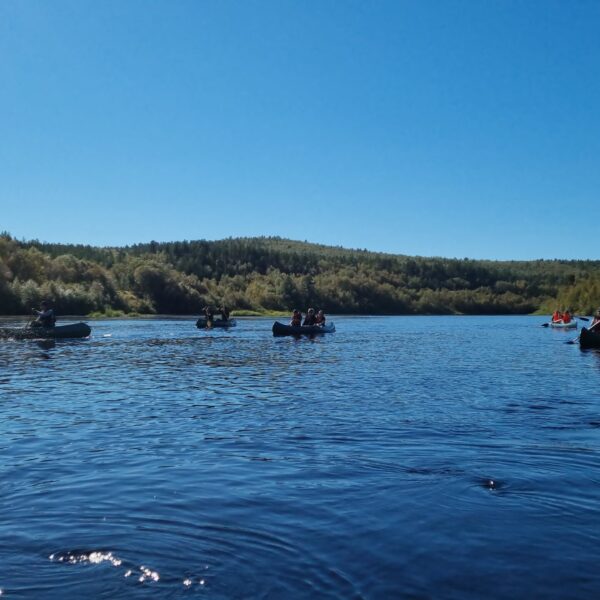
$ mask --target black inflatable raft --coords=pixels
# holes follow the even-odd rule
[[[279,322],[275,322],[273,325],[272,330],[274,336],[303,335],[309,335],[331,333],[336,331],[333,322],[324,326],[303,326],[297,327],[283,324]]]
[[[50,327],[51,328],[41,327],[31,327],[9,328],[11,327],[0,328],[0,339],[57,339],[80,338],[85,338],[89,336],[91,332],[91,328],[85,323],[81,322],[73,324]]]

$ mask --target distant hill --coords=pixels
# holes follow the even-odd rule
[[[103,247],[19,241],[6,234],[0,235],[0,314],[26,314],[44,298],[52,299],[59,313],[68,314],[120,311],[124,313],[197,314],[203,305],[225,303],[232,309],[264,312],[314,306],[331,313],[368,314],[521,314],[552,308],[557,301],[571,303],[573,309],[587,313],[600,302],[600,261],[537,260],[533,261],[494,261],[417,257],[353,250],[270,237],[225,239],[216,241],[153,242],[124,247]]]

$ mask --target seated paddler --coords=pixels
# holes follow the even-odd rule
[[[600,333],[600,308],[598,308],[594,315],[592,322],[590,326],[589,331],[592,331],[596,333]]]
[[[44,300],[40,304],[40,310],[34,309],[32,311],[38,316],[31,324],[32,327],[42,327],[49,328],[54,327],[56,320],[55,315],[53,310],[50,306],[49,302]]]
[[[300,311],[294,308],[290,323],[290,326],[295,327],[300,327],[302,324],[302,315]]]
[[[313,308],[309,308],[305,317],[303,324],[303,326],[314,326],[315,324],[315,312]]]
[[[222,305],[219,309],[219,311],[221,315],[221,319],[224,321],[228,321],[230,316],[230,312],[226,306]]]
[[[322,327],[325,326],[326,322],[326,318],[323,310],[319,310],[316,315],[315,320],[315,325]]]
[[[556,309],[552,315],[552,322],[557,323],[561,321],[562,319],[562,313],[559,311],[561,310]]]

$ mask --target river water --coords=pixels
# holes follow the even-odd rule
[[[600,353],[564,343],[577,333],[543,329],[541,317],[337,317],[336,333],[313,339],[273,338],[269,319],[241,319],[231,331],[198,331],[192,319],[95,320],[91,339],[39,344],[33,341],[0,341],[0,588],[3,598],[420,598],[599,598],[600,590]]]

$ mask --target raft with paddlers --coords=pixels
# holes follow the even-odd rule
[[[335,332],[335,326],[333,322],[323,326],[313,325],[315,326],[296,326],[286,325],[276,321],[272,327],[273,336],[306,335],[310,335],[330,333]]]
[[[221,319],[217,319],[209,320],[205,317],[200,317],[196,323],[196,327],[201,329],[206,328],[227,328],[236,326],[236,319],[226,319],[228,320]]]
[[[34,327],[30,326],[24,327],[6,327],[0,328],[0,338],[5,339],[68,339],[85,338],[89,337],[91,333],[91,328],[85,323],[81,322],[73,324],[49,327]]]

